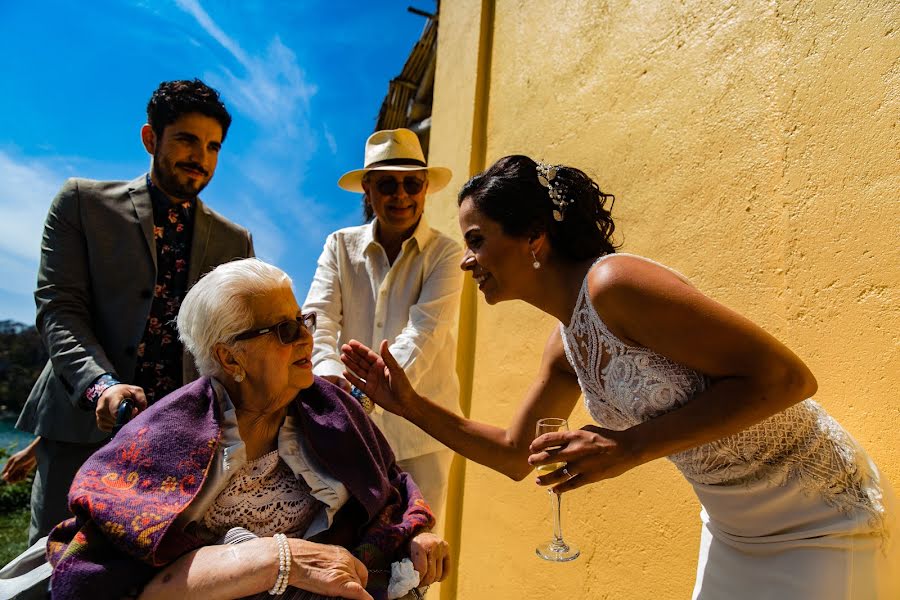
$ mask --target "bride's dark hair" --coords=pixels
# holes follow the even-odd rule
[[[561,165],[556,167],[554,185],[564,188],[565,199],[569,202],[563,211],[563,220],[556,221],[553,212],[557,207],[550,198],[549,189],[539,182],[536,161],[524,155],[511,155],[500,159],[485,171],[472,177],[462,188],[458,197],[458,204],[469,198],[478,210],[499,224],[508,236],[527,237],[544,232],[548,235],[553,250],[560,258],[578,261],[616,252],[611,239],[615,226],[610,214],[615,196],[602,192],[597,184],[579,169]]]

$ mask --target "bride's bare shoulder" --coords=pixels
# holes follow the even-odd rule
[[[606,325],[614,334],[625,341],[637,343],[630,333],[633,320],[649,317],[649,311],[657,311],[671,301],[681,300],[698,295],[696,288],[681,274],[657,262],[636,255],[612,255],[601,260],[593,266],[588,279],[588,292],[595,310]]]
[[[628,254],[613,254],[602,258],[591,269],[588,280],[589,291],[593,299],[597,300],[607,292],[626,291],[638,288],[672,285],[690,285],[689,281],[683,275],[660,263],[640,256]]]

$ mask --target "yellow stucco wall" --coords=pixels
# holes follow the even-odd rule
[[[703,291],[760,323],[805,359],[820,381],[817,399],[865,446],[897,488],[900,483],[900,452],[895,425],[900,421],[900,166],[900,9],[894,1],[742,2],[699,0],[683,2],[605,2],[594,0],[442,1],[430,163],[450,166],[456,174],[449,188],[430,199],[429,220],[457,237],[455,193],[468,176],[505,154],[519,153],[583,168],[617,198],[614,211],[623,250],[653,257],[687,274]],[[688,485],[667,461],[656,461],[615,479],[564,496],[565,532],[584,552],[573,564],[557,565],[537,560],[532,549],[550,533],[548,498],[530,479],[517,484],[476,464],[457,462],[446,530],[458,551],[458,579],[442,586],[441,599],[687,598],[692,587],[698,541],[698,504]],[[537,367],[542,345],[554,321],[520,302],[488,307],[469,283],[464,292],[459,366],[464,380],[462,404],[474,419],[506,424]],[[580,407],[570,421],[574,427],[590,421]]]

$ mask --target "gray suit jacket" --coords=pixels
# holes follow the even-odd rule
[[[111,182],[69,178],[51,204],[43,232],[41,260],[35,296],[37,308],[36,326],[51,357],[29,395],[16,427],[56,441],[96,443],[109,436],[96,428],[94,413],[82,408],[80,400],[87,387],[99,376],[108,372],[124,383],[133,382],[136,366],[136,348],[142,339],[156,284],[156,254],[152,205],[145,174],[130,182]],[[219,215],[197,199],[188,278],[189,287],[215,266],[234,259],[254,256],[250,232]],[[198,377],[189,354],[184,357],[184,383]]]

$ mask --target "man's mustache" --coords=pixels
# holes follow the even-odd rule
[[[204,175],[208,175],[207,171],[200,165],[196,163],[186,162],[180,162],[175,164],[178,167],[188,168],[200,172]]]

